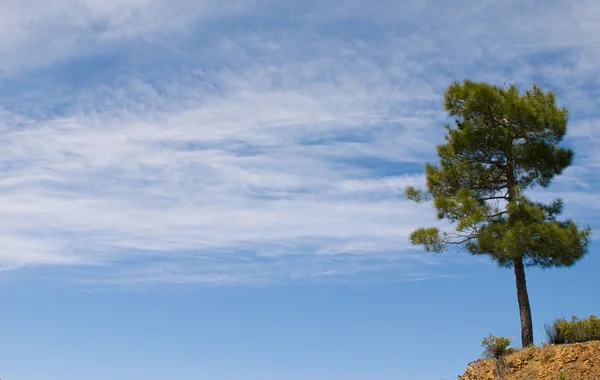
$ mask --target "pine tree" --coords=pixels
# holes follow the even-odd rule
[[[572,163],[574,152],[559,145],[567,131],[567,109],[557,107],[554,93],[542,90],[537,84],[522,93],[514,84],[506,88],[467,80],[452,83],[445,93],[444,106],[449,115],[456,119],[454,125],[446,125],[445,143],[437,147],[438,165],[426,164],[427,189],[423,191],[411,187],[406,189],[406,196],[416,202],[432,200],[438,219],[445,219],[453,223],[453,231],[442,231],[438,228],[421,228],[412,232],[410,239],[413,244],[423,245],[428,252],[442,252],[450,245],[458,245],[474,255],[487,254],[502,267],[514,268],[521,326],[521,341],[524,348],[533,343],[532,319],[524,267],[535,266],[546,268],[571,266],[586,255],[590,233],[590,227],[580,228],[573,220],[557,220],[564,204],[560,198],[547,205],[527,198],[527,190],[537,186],[547,188],[553,179]]]

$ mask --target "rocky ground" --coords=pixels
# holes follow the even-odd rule
[[[498,379],[509,380],[600,380],[600,341],[563,345],[548,345],[541,347],[533,347],[526,349],[509,349],[506,356],[498,360],[494,359],[482,359],[469,364],[465,373],[458,380],[494,380]]]

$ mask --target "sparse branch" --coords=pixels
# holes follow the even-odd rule
[[[469,186],[470,189],[475,190],[483,190],[494,191],[498,191],[502,190],[506,188],[506,186],[495,186],[475,185],[473,186]]]
[[[502,211],[488,216],[487,218],[490,219],[496,218],[503,215],[508,214],[508,211],[504,210],[506,211]]]
[[[463,237],[463,239],[462,240],[454,241],[448,241],[445,243],[452,245],[461,245],[475,239],[477,239],[478,236],[474,235],[475,236],[469,236]]]
[[[487,201],[491,200],[502,199],[506,200],[507,198],[507,196],[506,195],[503,195],[499,196],[494,196],[486,197],[482,198],[483,201]]]
[[[481,148],[479,148],[479,152],[483,154],[488,160],[491,165],[493,165],[502,170],[504,170],[506,169],[506,165],[504,165],[495,160],[490,156],[488,152]]]
[[[502,123],[502,119],[497,119],[493,112],[491,110],[489,111],[478,109],[473,109],[467,110],[465,107],[465,103],[463,102],[458,101],[456,105],[458,106],[457,108],[463,113],[464,113],[470,116],[480,114],[486,116],[486,118],[492,121],[496,125],[501,127],[505,127],[506,126]]]

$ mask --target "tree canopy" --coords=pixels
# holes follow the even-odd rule
[[[444,108],[456,122],[446,125],[445,143],[437,146],[438,164],[425,164],[426,190],[406,188],[407,197],[417,202],[432,201],[438,218],[450,221],[454,227],[454,231],[443,231],[436,227],[420,228],[412,232],[410,239],[413,244],[424,246],[429,252],[442,252],[450,245],[458,245],[475,255],[487,254],[501,266],[515,268],[523,328],[524,311],[521,302],[529,309],[523,266],[560,267],[573,265],[586,254],[590,232],[590,227],[581,228],[572,220],[557,220],[563,208],[563,201],[559,198],[547,204],[531,200],[526,192],[535,186],[547,188],[554,177],[561,174],[573,162],[574,152],[560,145],[567,131],[568,111],[564,108],[558,108],[553,91],[545,91],[535,84],[522,93],[514,84],[507,88],[466,80],[461,83],[455,82],[448,87],[444,97]],[[527,332],[524,341],[533,342],[532,333]]]

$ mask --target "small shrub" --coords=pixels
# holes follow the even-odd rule
[[[560,330],[556,328],[556,320],[555,323],[551,325],[547,324],[544,327],[545,332],[547,341],[547,343],[552,344],[564,344],[566,343],[566,339],[560,334]]]
[[[483,356],[485,357],[498,359],[504,354],[507,348],[510,344],[513,338],[494,336],[491,333],[489,336],[482,339],[482,347],[484,347]]]
[[[559,336],[563,338],[563,343],[571,343],[573,332],[573,323],[569,321],[564,318],[560,318],[554,321],[553,326]]]

